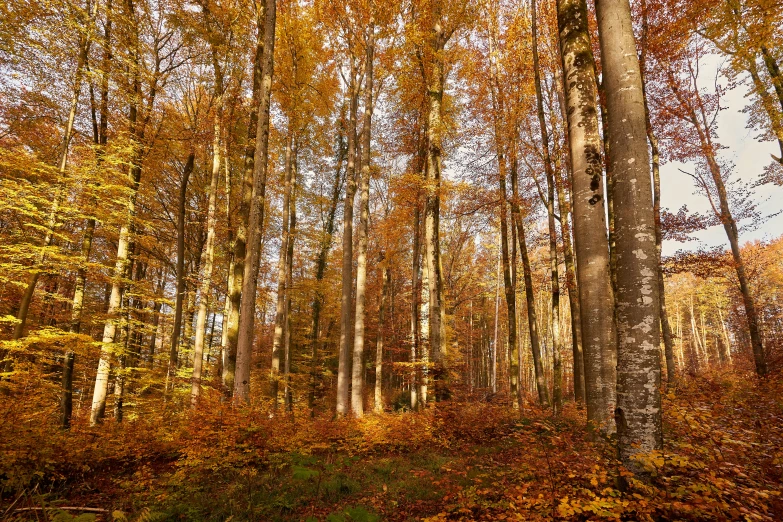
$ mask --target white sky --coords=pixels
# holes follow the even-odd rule
[[[729,148],[720,152],[722,157],[733,162],[736,166],[731,178],[741,178],[749,188],[772,160],[770,154],[780,154],[776,142],[760,143],[753,138],[757,131],[746,128],[747,116],[741,112],[748,100],[744,98],[746,91],[741,87],[727,92],[721,104],[728,107],[718,116],[718,142]],[[676,162],[670,162],[661,166],[661,206],[675,212],[683,205],[687,205],[690,212],[711,212],[707,198],[696,191],[692,179],[678,170],[694,171],[693,165]],[[692,235],[699,240],[683,243],[665,241],[663,245],[663,255],[670,255],[680,249],[690,250],[702,246],[712,247],[721,246],[728,248],[728,242],[722,224]],[[783,209],[783,187],[768,184],[754,190],[753,199],[759,204],[758,209],[763,216],[773,214]],[[755,230],[740,234],[741,243],[757,239],[764,240],[774,239],[783,233],[783,213],[769,219]],[[713,62],[711,75],[706,69],[702,71],[704,82],[714,81],[714,69],[718,64]]]

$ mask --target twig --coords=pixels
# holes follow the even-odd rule
[[[91,512],[100,513],[106,513],[109,511],[107,509],[86,507],[79,507],[75,506],[63,507],[53,506],[51,507],[30,507],[18,508],[14,510],[15,512],[32,511],[54,510],[75,511]]]

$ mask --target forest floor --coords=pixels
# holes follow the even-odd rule
[[[0,461],[0,519],[6,520],[317,520],[338,521],[475,520],[783,520],[783,380],[713,374],[708,377],[688,379],[664,396],[666,452],[643,457],[653,479],[647,485],[633,480],[623,493],[617,487],[619,477],[628,475],[617,462],[610,442],[589,442],[584,432],[584,413],[568,403],[559,417],[529,407],[514,413],[507,405],[470,402],[442,403],[421,413],[370,415],[361,420],[309,419],[306,413],[270,417],[262,408],[238,410],[212,404],[195,414],[160,413],[118,424],[109,421],[97,430],[77,423],[69,433],[46,427],[41,418],[22,418],[25,408],[12,408],[6,395],[0,401]],[[107,511],[80,514],[79,510],[61,510],[57,507],[93,507]]]

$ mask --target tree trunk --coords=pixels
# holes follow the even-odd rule
[[[296,227],[296,197],[297,163],[297,144],[295,140],[292,147],[291,188],[291,193],[289,211],[289,221],[286,262],[285,299],[285,326],[284,349],[284,406],[286,411],[292,411],[292,394],[290,373],[291,351],[291,298],[294,246]]]
[[[500,218],[501,252],[505,298],[507,307],[508,327],[508,342],[511,349],[511,356],[509,362],[509,382],[513,408],[518,409],[520,405],[519,372],[518,362],[519,358],[518,351],[516,315],[516,289],[511,274],[509,250],[506,179],[507,175],[507,167],[505,150],[506,142],[501,121],[505,119],[505,107],[503,93],[498,79],[497,66],[494,56],[495,40],[494,23],[490,33],[490,55],[491,89],[492,98],[496,153],[498,168],[500,195]]]
[[[257,21],[257,42],[253,65],[253,80],[251,105],[249,117],[247,142],[245,146],[243,175],[240,204],[237,213],[237,225],[233,250],[233,268],[228,290],[228,310],[225,328],[226,344],[223,354],[221,379],[225,395],[231,397],[234,390],[241,301],[244,282],[245,260],[247,252],[248,226],[251,208],[253,201],[256,141],[258,129],[258,113],[262,84],[264,60],[264,38],[266,9],[262,9]]]
[[[208,202],[207,227],[207,238],[202,257],[201,267],[202,265],[200,296],[196,325],[194,349],[194,362],[191,391],[191,404],[194,409],[197,405],[201,387],[204,345],[206,330],[208,307],[210,297],[214,255],[215,232],[217,217],[217,194],[218,184],[221,168],[222,105],[223,89],[222,73],[214,49],[213,51],[213,61],[215,76],[216,100],[213,145],[213,159]]]
[[[644,467],[631,457],[637,454],[662,449],[660,342],[657,272],[659,268],[655,243],[654,216],[651,198],[650,160],[647,145],[642,79],[635,47],[629,0],[599,0],[597,14],[608,117],[608,134],[611,153],[608,164],[613,176],[613,198],[615,214],[617,273],[616,311],[618,336],[617,365],[617,406],[615,411],[619,456],[624,465],[641,477],[645,477]]]
[[[352,312],[353,264],[353,223],[354,201],[357,188],[355,163],[356,161],[357,119],[359,88],[357,80],[359,74],[356,59],[352,55],[351,60],[350,80],[348,88],[349,104],[348,155],[346,177],[346,189],[343,212],[341,307],[340,339],[338,361],[337,392],[336,412],[338,416],[343,416],[348,413],[350,406],[349,387],[352,375],[351,366],[352,359],[351,355],[353,324],[351,320]]]
[[[660,187],[660,166],[659,143],[652,125],[646,90],[647,46],[648,24],[646,0],[643,0],[641,5],[642,11],[642,32],[640,46],[640,71],[644,96],[645,124],[652,157],[653,192],[653,207],[655,222],[655,236],[657,259],[659,267],[657,278],[660,307],[659,311],[661,331],[664,343],[664,352],[667,369],[667,383],[672,386],[676,380],[676,372],[674,359],[672,334],[667,312],[665,296],[665,289],[662,260],[662,245]]]
[[[254,158],[253,187],[248,222],[248,236],[243,275],[238,331],[234,391],[235,400],[248,403],[250,398],[250,372],[253,344],[257,287],[260,251],[263,232],[266,181],[268,166],[268,152],[270,121],[270,107],[273,71],[276,18],[276,0],[265,0],[264,44],[262,58],[262,78],[259,99],[258,120]]]
[[[516,223],[517,229],[517,235],[519,243],[519,250],[523,265],[523,273],[527,306],[528,321],[534,372],[539,402],[543,406],[549,405],[549,395],[541,357],[537,315],[535,305],[535,295],[532,280],[532,273],[523,224],[521,217]],[[512,176],[517,175],[513,171]]]
[[[273,340],[270,382],[270,390],[269,395],[273,402],[274,408],[278,407],[280,374],[281,350],[286,337],[287,323],[287,315],[286,298],[288,290],[287,284],[288,248],[290,239],[289,228],[291,214],[290,209],[293,179],[292,175],[293,169],[292,165],[293,131],[289,128],[289,135],[286,140],[282,218],[282,237],[278,263],[277,294],[275,324]]]
[[[363,401],[363,368],[365,329],[365,306],[366,296],[367,248],[369,228],[369,204],[371,145],[371,129],[373,105],[373,68],[375,33],[374,20],[371,16],[366,45],[364,100],[364,113],[362,135],[361,158],[360,214],[357,259],[356,296],[356,308],[354,324],[354,332],[352,374],[351,403],[353,414],[357,417],[362,417],[364,412]]]
[[[410,406],[412,411],[416,411],[418,407],[418,392],[419,377],[417,356],[418,358],[420,353],[421,337],[420,304],[421,296],[421,243],[421,230],[419,202],[417,197],[414,210],[412,258],[411,307],[410,362],[411,366],[410,381]]]
[[[613,311],[614,305],[610,277],[609,248],[603,202],[604,197],[602,180],[601,143],[599,134],[594,63],[588,28],[587,6],[584,0],[559,0],[557,8],[568,120],[568,133],[572,172],[574,242],[576,257],[576,273],[578,282],[584,364],[585,397],[587,408],[588,428],[612,433],[611,414],[614,408],[615,375],[614,370],[616,339]]]
[[[187,292],[185,276],[185,237],[187,185],[194,168],[195,152],[191,150],[183,170],[178,203],[176,284],[176,292],[173,329],[171,336],[168,373],[172,383],[178,366],[178,350],[181,332],[184,301]]]
[[[560,222],[566,272],[566,285],[568,292],[572,338],[574,393],[574,399],[579,409],[584,406],[585,398],[584,356],[583,351],[581,321],[581,313],[571,232],[569,217],[573,221],[571,202],[574,193],[570,190],[567,199],[564,191],[562,174],[559,169],[555,174],[555,184],[561,217]],[[569,187],[572,185],[573,176],[570,150],[567,145],[569,143],[568,116],[566,111],[564,94],[565,88],[565,79],[562,66],[559,68],[561,84],[557,90],[558,103],[564,127],[565,141],[566,145],[565,152],[566,167],[565,172]]]
[[[343,179],[341,174],[343,162],[347,153],[345,142],[344,122],[342,117],[339,123],[337,161],[337,167],[333,184],[329,208],[323,237],[321,239],[320,248],[316,262],[316,271],[315,276],[316,290],[312,305],[312,327],[310,335],[311,347],[310,387],[309,404],[312,416],[315,412],[314,408],[318,381],[317,375],[320,325],[321,314],[324,298],[320,285],[323,280],[329,253],[331,249],[334,233],[336,212],[339,200]]]
[[[718,205],[717,212],[728,238],[743,300],[748,326],[757,374],[764,377],[768,371],[766,359],[754,301],[750,290],[744,262],[741,255],[738,229],[734,218],[730,210],[728,196],[720,166],[715,156],[715,146],[709,133],[709,125],[704,116],[705,112],[700,94],[696,91],[695,95],[702,117],[701,122],[697,114],[696,109],[684,99],[673,78],[673,73],[669,70],[669,77],[670,85],[680,105],[687,113],[690,121],[698,135],[703,153],[718,196]]]
[[[550,256],[551,290],[551,311],[553,363],[553,408],[556,415],[562,406],[562,370],[560,358],[559,305],[560,296],[557,254],[557,234],[555,226],[554,172],[549,147],[549,137],[545,119],[540,76],[540,67],[537,46],[537,21],[536,6],[537,0],[532,0],[531,5],[532,49],[537,108],[548,191],[547,196],[547,204]],[[561,220],[565,218],[561,214]]]
[[[445,33],[441,12],[441,5],[437,2],[432,13],[433,24],[427,41],[431,60],[431,69],[427,83],[428,116],[427,127],[427,155],[425,173],[426,202],[425,207],[425,247],[428,276],[429,304],[429,348],[434,365],[433,372],[436,401],[445,398],[448,394],[446,385],[445,350],[443,339],[441,308],[444,304],[440,254],[439,224],[440,220],[440,194],[442,159],[442,143],[443,135],[442,106],[445,80],[444,60],[443,52],[450,35]]]
[[[385,331],[385,308],[387,298],[391,284],[391,273],[388,262],[385,258],[383,251],[380,256],[382,286],[379,305],[378,328],[376,347],[375,380],[374,411],[377,413],[382,413],[384,409],[382,391],[383,357]]]

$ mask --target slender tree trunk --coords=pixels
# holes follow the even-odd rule
[[[355,57],[351,56],[350,82],[348,88],[349,104],[348,155],[346,177],[346,189],[343,213],[341,308],[340,339],[338,361],[337,392],[336,412],[338,416],[344,416],[349,412],[350,404],[349,388],[352,374],[351,367],[352,359],[351,355],[353,324],[351,320],[352,312],[353,266],[353,223],[354,203],[357,187],[355,161],[356,163],[357,120],[359,85],[357,85],[358,70]]]
[[[296,227],[296,183],[298,170],[297,169],[297,144],[295,140],[292,149],[292,153],[291,194],[289,212],[289,223],[286,261],[285,300],[285,327],[284,350],[284,406],[286,411],[292,411],[292,394],[290,372],[290,365],[292,356],[291,349],[291,340],[292,336],[291,327],[291,292],[293,276],[293,266],[294,246]]]
[[[420,301],[421,297],[421,249],[420,240],[421,234],[420,211],[417,197],[414,211],[413,234],[412,261],[411,306],[411,327],[410,342],[411,346],[410,357],[411,370],[410,379],[410,406],[412,411],[416,411],[418,407],[418,365],[417,357],[419,356],[421,341]]]
[[[263,232],[266,181],[268,166],[268,153],[270,122],[270,107],[273,71],[276,18],[276,0],[265,0],[264,42],[262,58],[263,67],[259,103],[254,162],[253,188],[248,221],[248,236],[244,267],[239,318],[234,389],[235,400],[248,403],[250,398],[250,372],[254,332],[256,300],[260,251]]]
[[[495,276],[496,285],[494,317],[494,334],[492,344],[490,348],[490,386],[493,394],[497,393],[497,348],[499,325],[499,314],[500,292],[501,270],[502,263],[501,260],[502,256],[500,251],[502,247],[499,244],[497,271],[496,278]]]
[[[351,406],[353,413],[356,417],[362,417],[364,412],[363,399],[363,380],[362,376],[364,355],[365,325],[367,254],[367,248],[369,229],[369,206],[371,143],[371,129],[373,105],[373,69],[375,32],[374,21],[372,17],[369,25],[366,46],[364,99],[364,111],[361,153],[360,219],[357,258],[356,297],[356,306],[353,351],[351,401]]]
[[[582,408],[585,401],[584,357],[582,340],[581,315],[575,263],[569,219],[573,220],[571,205],[573,193],[570,189],[568,199],[563,188],[563,179],[561,170],[557,169],[555,176],[555,184],[561,217],[560,222],[566,272],[566,285],[568,292],[572,338],[574,393],[574,398],[578,408]],[[561,67],[559,67],[561,84],[556,87],[558,103],[564,127],[565,140],[566,146],[564,150],[566,168],[565,175],[570,188],[573,177],[570,149],[567,144],[569,143],[568,118],[565,101],[565,79],[561,60]]]
[[[194,349],[194,365],[192,377],[191,396],[191,404],[194,409],[197,405],[201,387],[204,345],[213,268],[214,254],[215,231],[217,219],[217,191],[221,168],[222,109],[223,86],[222,72],[214,50],[213,51],[213,62],[215,75],[216,103],[213,143],[213,159],[208,202],[207,227],[207,237],[205,246],[202,256],[202,266],[200,296],[196,326]]]
[[[571,230],[568,221],[571,211],[569,202],[567,202],[563,187],[563,181],[560,173],[556,173],[555,184],[557,190],[558,204],[560,211],[561,236],[563,244],[566,279],[571,317],[572,341],[573,360],[574,398],[578,405],[582,405],[585,401],[585,383],[580,304],[579,303],[579,293],[577,283],[573,249],[571,238]]]
[[[614,408],[616,337],[613,315],[614,304],[610,279],[609,246],[606,233],[606,219],[602,202],[604,198],[602,177],[601,142],[599,134],[594,63],[588,28],[587,8],[584,0],[559,0],[557,8],[568,120],[568,133],[572,172],[574,242],[576,257],[576,273],[578,282],[584,364],[585,397],[587,408],[588,428],[612,433],[611,414]]]
[[[344,116],[339,123],[337,161],[337,167],[332,188],[330,203],[324,234],[321,240],[320,249],[316,262],[316,290],[312,305],[312,327],[310,335],[311,347],[310,387],[309,404],[312,416],[315,412],[314,408],[318,381],[317,369],[318,365],[319,338],[321,314],[324,298],[320,285],[323,280],[334,233],[336,211],[343,182],[342,167],[347,152],[345,143]]]
[[[631,457],[637,454],[662,449],[660,339],[657,273],[659,269],[655,243],[655,222],[651,198],[650,159],[647,147],[643,88],[638,58],[636,52],[629,0],[600,0],[597,5],[597,14],[608,117],[608,132],[611,154],[608,162],[613,178],[613,200],[615,207],[617,270],[616,316],[618,323],[617,384],[617,406],[615,412],[619,455],[623,464],[639,476],[645,477],[644,467]]]
[[[557,235],[555,224],[554,172],[549,147],[549,137],[545,119],[540,76],[540,67],[537,47],[537,21],[536,6],[537,0],[532,0],[531,4],[532,49],[537,106],[537,112],[542,142],[542,148],[548,189],[547,196],[547,204],[550,256],[551,288],[552,297],[551,302],[551,311],[553,363],[553,407],[556,415],[561,408],[562,404],[562,369],[560,357],[559,302],[560,297],[557,252]],[[565,219],[561,214],[561,220]]]
[[[386,326],[385,321],[385,310],[387,297],[389,293],[389,288],[392,284],[391,277],[391,273],[388,262],[382,251],[380,260],[381,268],[381,277],[382,283],[379,307],[378,330],[376,345],[376,349],[374,411],[377,413],[382,413],[384,409],[382,391],[383,359],[385,330]]]
[[[520,405],[519,373],[518,362],[519,358],[518,351],[516,316],[516,289],[511,273],[509,250],[507,196],[506,184],[507,168],[505,149],[506,141],[502,128],[501,120],[505,118],[505,108],[503,92],[498,79],[497,66],[495,59],[494,23],[490,33],[490,55],[491,89],[493,104],[493,111],[496,153],[498,165],[500,196],[500,216],[501,254],[503,271],[504,291],[507,308],[508,324],[508,342],[511,349],[511,356],[509,362],[509,382],[513,408],[518,409]]]
[[[715,155],[715,147],[710,136],[701,97],[697,91],[695,95],[702,117],[701,122],[697,115],[696,110],[683,96],[676,84],[671,71],[669,71],[669,79],[670,85],[680,105],[687,113],[690,121],[698,135],[703,153],[718,196],[718,205],[717,212],[728,238],[743,300],[748,326],[757,374],[764,377],[768,370],[754,299],[751,293],[739,243],[739,234],[736,222],[730,210],[728,195],[725,185],[722,172]]]
[[[429,302],[429,348],[434,363],[433,374],[436,401],[445,398],[448,394],[446,379],[445,354],[441,308],[444,304],[443,299],[443,287],[440,256],[440,195],[442,160],[442,144],[444,125],[442,118],[442,106],[445,80],[444,59],[443,52],[450,35],[445,33],[440,4],[436,3],[432,14],[433,24],[428,40],[431,63],[431,69],[427,83],[428,118],[427,125],[427,155],[425,173],[426,202],[425,207],[425,247],[428,276]]]
[[[194,168],[195,152],[191,150],[183,170],[178,203],[177,238],[176,290],[173,330],[171,336],[168,373],[172,383],[178,366],[178,357],[184,302],[186,296],[185,261],[185,237],[187,185]]]
[[[523,224],[521,219],[516,222],[520,256],[522,260],[526,299],[529,330],[534,371],[539,403],[544,406],[549,405],[549,395],[541,355],[537,316],[535,304],[535,293],[532,281],[532,273]]]
[[[286,336],[287,320],[286,298],[288,290],[287,285],[287,267],[288,247],[290,239],[289,228],[291,214],[290,210],[293,179],[292,179],[293,131],[289,128],[289,135],[286,140],[282,218],[282,237],[278,263],[277,300],[272,352],[272,365],[270,379],[270,396],[276,409],[279,401],[280,366],[281,360],[281,350]]]
[[[132,191],[126,203],[126,221],[121,227],[119,235],[117,253],[105,326],[92,403],[90,424],[95,425],[101,422],[104,417],[110,367],[110,360],[113,353],[118,316],[120,311],[123,289],[123,281],[127,268],[130,242],[133,223],[136,211],[136,199],[138,191],[141,169],[140,163],[141,158],[137,155],[131,163],[130,174]],[[131,109],[133,121],[135,110]],[[137,143],[137,147],[141,145]]]

